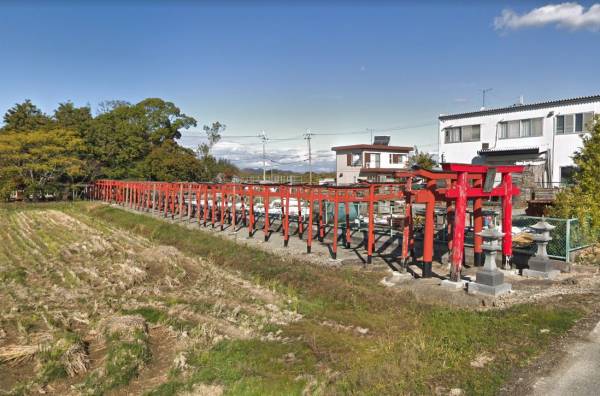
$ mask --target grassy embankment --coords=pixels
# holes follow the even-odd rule
[[[278,334],[276,341],[265,337],[232,337],[223,339],[209,346],[193,347],[186,351],[186,368],[169,367],[167,379],[152,389],[151,394],[169,394],[201,384],[220,384],[227,394],[299,394],[304,390],[329,394],[423,394],[448,391],[457,387],[469,394],[494,394],[510,374],[513,368],[526,365],[554,339],[572,326],[583,313],[570,307],[566,298],[560,306],[531,305],[514,307],[506,310],[472,311],[417,303],[412,295],[385,288],[378,283],[383,274],[350,268],[329,269],[290,259],[285,260],[270,254],[204,233],[191,230],[156,219],[99,204],[51,205],[96,230],[117,228],[153,244],[170,246],[191,257],[201,257],[220,268],[241,273],[246,278],[283,296],[289,307],[302,315],[302,319],[278,326],[273,324],[258,328],[256,332]],[[141,305],[134,308],[120,309],[122,313],[139,313],[150,323],[165,324],[180,323],[181,319],[172,317],[167,309]],[[16,267],[4,264],[0,269],[0,278],[27,286],[31,275],[26,265]],[[128,378],[116,380],[104,379],[105,388],[126,384],[138,374],[136,365]],[[83,384],[102,384],[102,379],[91,373]],[[178,327],[191,332],[201,323],[192,321]],[[141,348],[139,359],[148,360],[157,359]]]

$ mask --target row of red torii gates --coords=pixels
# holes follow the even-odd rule
[[[473,203],[474,259],[476,264],[482,263],[482,238],[477,235],[483,228],[482,202],[484,198],[498,197],[501,201],[502,213],[502,228],[505,232],[502,243],[503,263],[509,262],[512,255],[512,197],[519,194],[519,189],[513,183],[511,174],[523,172],[523,166],[504,166],[490,167],[482,165],[458,164],[442,164],[442,171],[431,171],[420,169],[396,172],[395,177],[402,182],[386,183],[363,183],[349,186],[270,184],[159,182],[137,181],[99,180],[93,185],[92,198],[119,204],[142,211],[152,211],[167,217],[196,217],[199,224],[224,227],[227,218],[235,230],[237,226],[247,227],[250,238],[256,231],[258,215],[255,206],[258,199],[262,200],[264,213],[263,230],[266,242],[271,232],[269,208],[271,199],[281,199],[280,211],[284,244],[287,248],[290,235],[290,224],[296,217],[298,234],[302,240],[306,229],[307,254],[311,252],[312,241],[315,237],[322,242],[325,234],[324,208],[326,202],[333,204],[333,241],[331,247],[333,259],[337,256],[339,233],[339,206],[345,205],[344,239],[348,248],[351,236],[349,205],[355,203],[367,203],[367,263],[371,263],[375,244],[375,204],[379,202],[404,201],[405,212],[402,228],[401,265],[405,269],[411,255],[414,260],[413,215],[413,204],[423,204],[425,209],[423,252],[421,259],[423,277],[430,277],[434,251],[435,203],[446,205],[448,215],[449,247],[451,254],[451,268],[450,279],[457,282],[460,278],[463,261],[467,206],[470,199]],[[297,210],[290,211],[290,201],[297,206]],[[301,213],[304,208],[309,213]]]

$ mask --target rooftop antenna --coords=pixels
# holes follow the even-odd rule
[[[486,105],[486,93],[489,92],[493,90],[493,88],[491,88],[481,89],[482,93],[482,105],[481,109],[484,110]]]

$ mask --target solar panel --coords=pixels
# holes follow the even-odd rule
[[[374,139],[373,144],[378,145],[389,145],[390,140],[390,136],[375,136]]]

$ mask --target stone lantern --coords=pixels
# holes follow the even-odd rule
[[[542,220],[530,227],[537,233],[533,235],[533,239],[537,246],[537,250],[534,256],[529,259],[528,263],[529,269],[523,269],[523,276],[540,278],[543,279],[553,279],[561,272],[554,269],[554,268],[547,253],[547,245],[553,239],[550,236],[550,231],[554,230],[555,226],[551,225],[542,218]]]
[[[504,234],[496,228],[483,230],[477,234],[483,238],[483,244],[482,248],[485,256],[484,267],[476,273],[476,281],[468,284],[468,292],[471,294],[478,293],[496,296],[509,292],[512,287],[510,283],[504,283],[504,273],[499,270],[496,265],[496,255],[502,248],[500,242]]]

